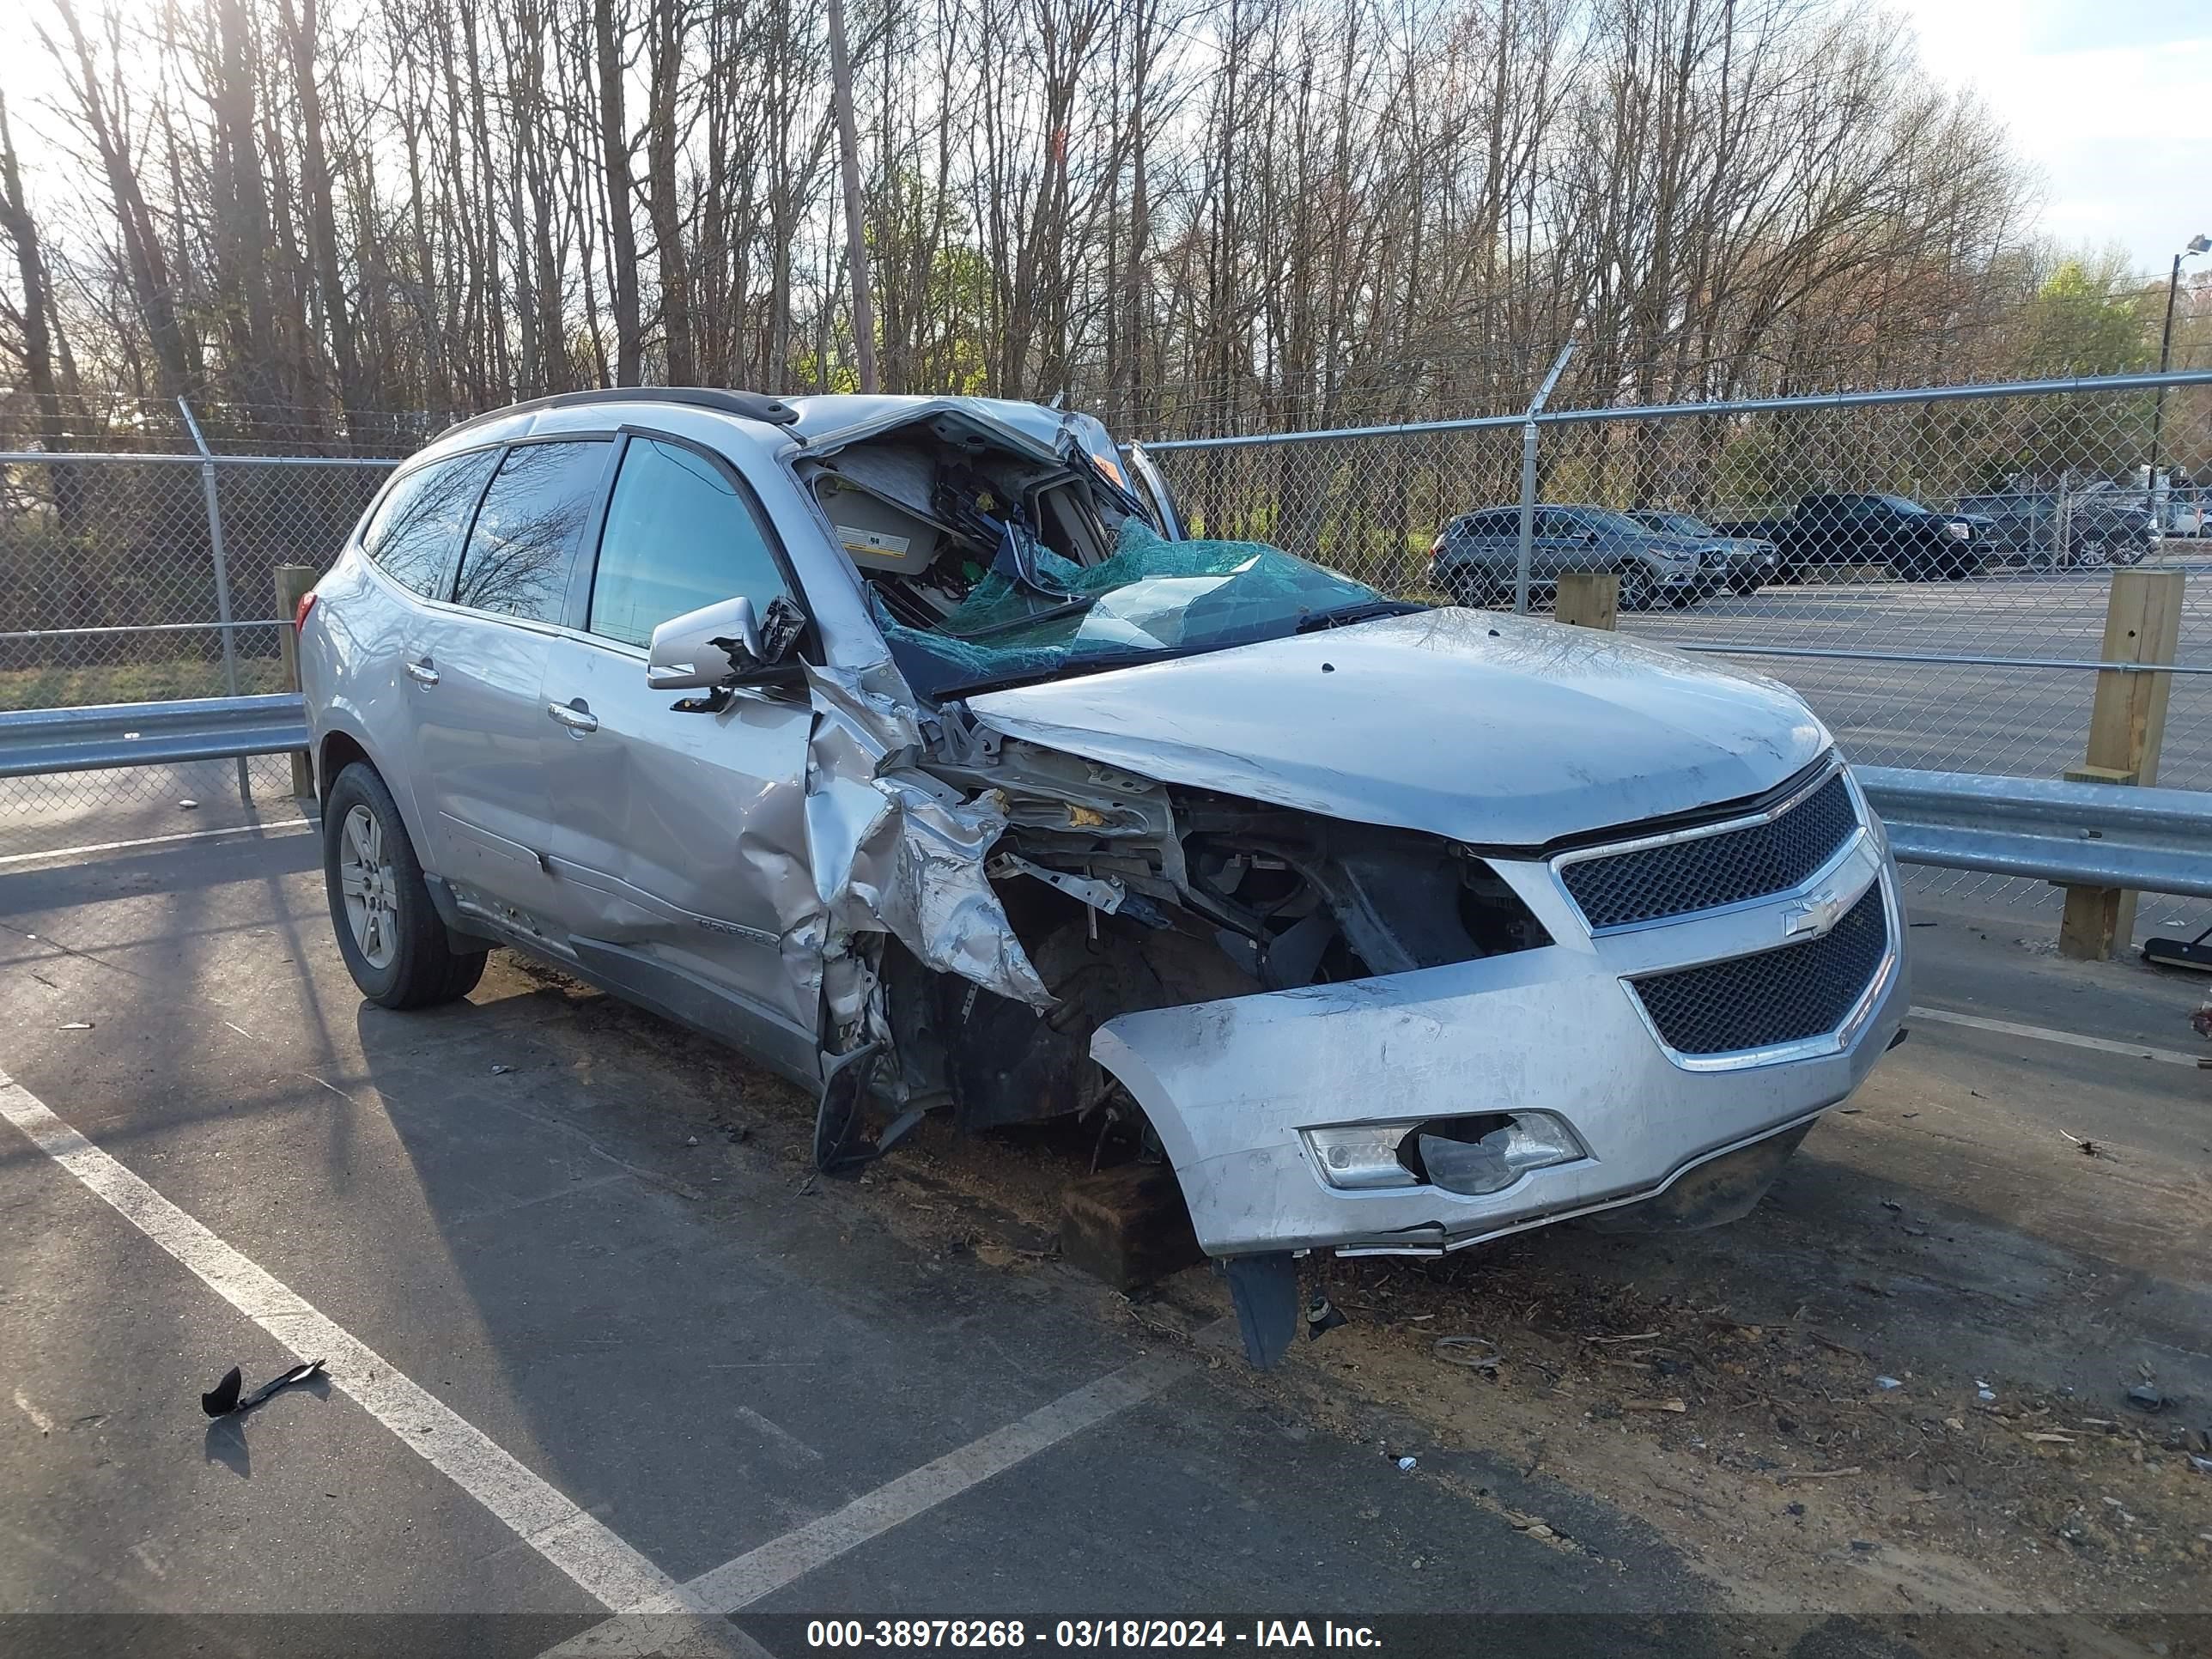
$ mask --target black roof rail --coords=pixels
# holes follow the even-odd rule
[[[495,419],[538,410],[605,404],[647,402],[675,404],[705,409],[775,425],[791,425],[799,420],[799,412],[778,398],[747,391],[704,387],[624,386],[561,393],[517,403],[459,422],[439,434],[442,438]]]

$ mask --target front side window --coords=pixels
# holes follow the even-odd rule
[[[570,563],[594,507],[609,446],[605,441],[561,441],[517,445],[509,450],[485,493],[465,546],[454,596],[456,603],[482,611],[544,622],[558,621],[563,605]]]
[[[420,596],[443,599],[447,595],[453,550],[499,455],[495,450],[459,456],[425,465],[395,481],[362,535],[366,556],[392,580]]]
[[[790,593],[761,514],[748,492],[707,458],[675,443],[635,436],[627,447],[611,497],[594,577],[588,627],[594,635],[639,646],[649,645],[653,629],[662,623],[705,605],[742,596],[750,599],[757,617],[763,617],[771,600]]]

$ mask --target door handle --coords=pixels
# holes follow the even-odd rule
[[[405,671],[410,677],[423,685],[434,686],[439,684],[440,677],[429,659],[426,658],[417,661],[410,661],[405,665]]]
[[[597,731],[599,723],[596,716],[590,713],[579,698],[575,703],[568,704],[550,702],[546,705],[549,716],[577,736]]]

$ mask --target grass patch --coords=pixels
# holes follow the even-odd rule
[[[80,667],[50,666],[0,671],[0,711],[226,696],[224,670],[221,661],[192,658]],[[246,695],[283,691],[282,663],[276,658],[241,658],[238,664],[240,691]]]

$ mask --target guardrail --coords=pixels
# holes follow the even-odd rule
[[[295,692],[258,696],[101,705],[0,713],[0,778],[246,757],[306,750],[308,735],[302,696]]]
[[[2212,792],[1856,766],[1853,772],[1886,825],[1899,861],[2038,878],[2076,886],[2212,896]]]
[[[2212,897],[2212,793],[1861,766],[1853,772],[1884,822],[1899,860],[2100,888],[2120,888]],[[287,694],[0,713],[0,778],[304,750],[309,743],[302,697]]]

